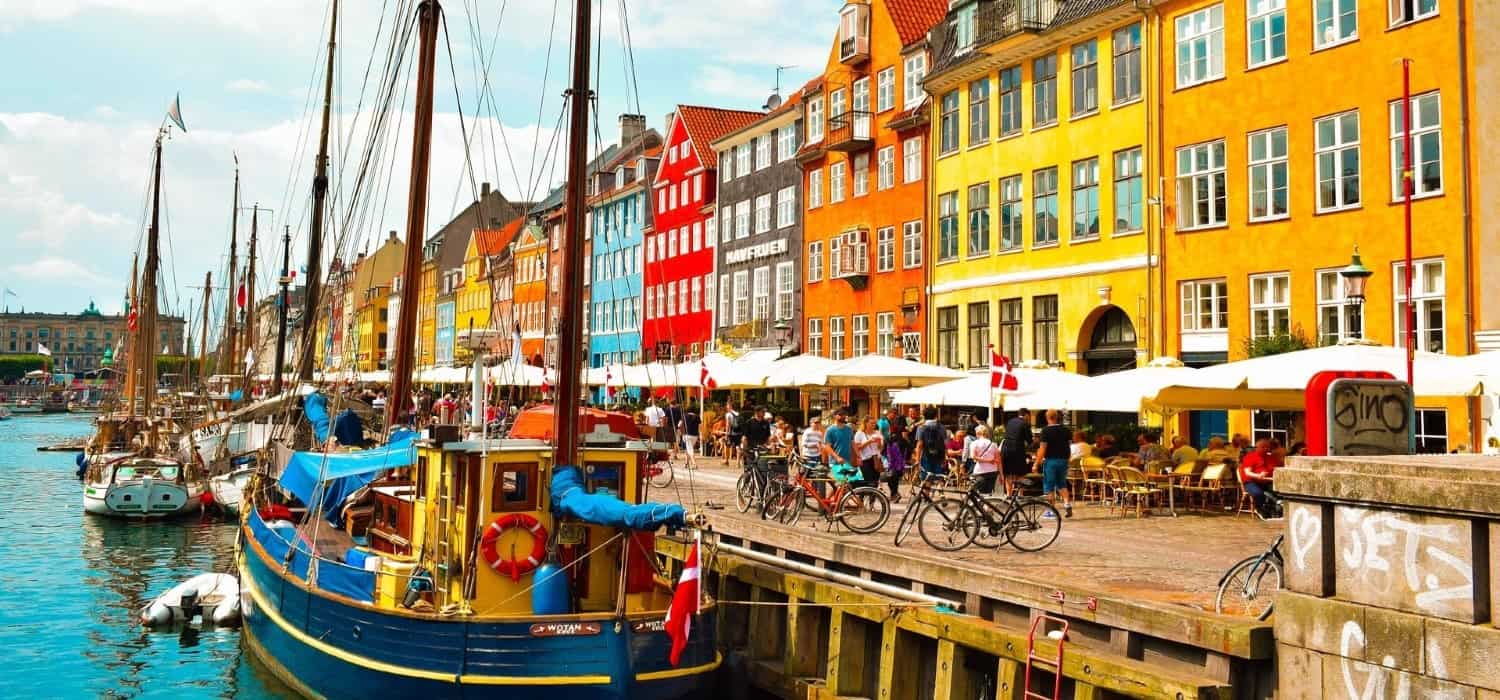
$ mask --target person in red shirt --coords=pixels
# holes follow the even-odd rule
[[[1239,476],[1246,493],[1250,494],[1256,506],[1257,512],[1262,518],[1274,518],[1279,508],[1279,501],[1276,497],[1273,488],[1275,470],[1284,464],[1284,457],[1278,440],[1264,438],[1256,442],[1255,449],[1244,456],[1239,467]]]

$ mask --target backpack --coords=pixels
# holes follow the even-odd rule
[[[924,455],[933,460],[940,462],[946,458],[946,436],[941,426],[935,423],[927,423],[921,427],[918,439],[922,442]]]
[[[739,426],[739,414],[736,412],[726,413],[725,419],[728,432],[732,435],[737,435],[740,433]]]

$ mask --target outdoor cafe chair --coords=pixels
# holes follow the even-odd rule
[[[1221,501],[1224,488],[1223,480],[1228,466],[1222,462],[1206,465],[1193,481],[1175,487],[1187,494],[1190,506],[1192,497],[1197,496],[1199,510],[1206,510],[1210,499],[1216,502]]]
[[[1136,518],[1140,518],[1144,509],[1148,509],[1152,507],[1161,491],[1148,480],[1144,472],[1135,468],[1128,467],[1119,469],[1122,481],[1122,485],[1119,490],[1121,495],[1122,516],[1127,512],[1130,504],[1134,502]]]

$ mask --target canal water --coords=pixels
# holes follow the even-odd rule
[[[187,520],[148,524],[85,516],[72,453],[37,452],[35,447],[88,436],[92,429],[90,416],[17,416],[0,424],[0,559],[0,698],[234,698],[252,700],[294,697],[241,652],[237,630],[153,634],[140,628],[135,613],[158,593],[200,572],[232,572],[235,527],[230,523]]]

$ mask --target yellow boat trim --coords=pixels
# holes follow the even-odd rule
[[[387,674],[460,684],[522,686],[608,685],[612,679],[606,675],[556,676],[498,676],[467,674],[462,676],[395,665],[372,659],[344,650],[312,637],[290,625],[273,607],[266,605],[253,582],[253,576],[247,575],[242,577],[242,587],[249,592],[255,603],[255,612],[264,614],[275,624],[298,641],[323,653],[351,664]]]
[[[649,672],[637,674],[635,678],[637,682],[654,681],[700,674],[715,671],[721,664],[723,659],[722,654],[716,651],[715,658],[712,662],[694,667]]]

